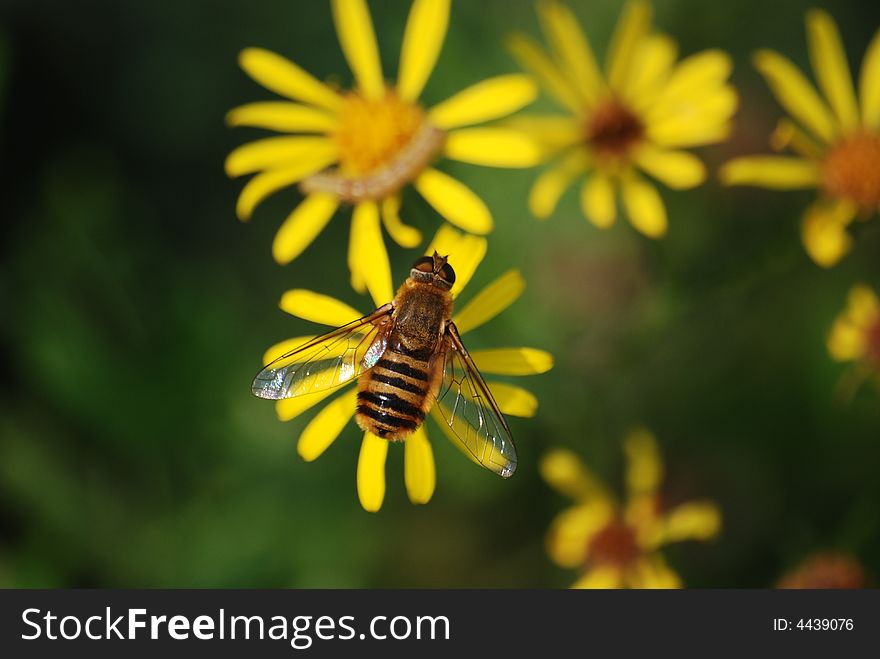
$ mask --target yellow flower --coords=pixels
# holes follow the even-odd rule
[[[332,444],[352,418],[356,407],[356,389],[350,388],[329,403],[308,423],[298,440],[297,451],[305,461],[315,460]],[[518,270],[512,269],[501,276],[472,298],[453,318],[461,335],[491,320],[521,296],[525,283]],[[460,233],[448,226],[442,226],[425,253],[447,254],[456,274],[456,280],[451,292],[456,297],[471,278],[486,252],[487,242],[484,238]],[[483,374],[517,376],[544,373],[552,367],[553,357],[542,350],[520,347],[469,351],[473,360]],[[385,492],[385,463],[389,442],[366,432],[363,437],[357,471],[357,486],[360,502],[365,510],[373,512],[381,508]],[[434,457],[424,425],[404,441],[405,484],[410,500],[417,504],[427,503],[432,497],[435,485]],[[280,303],[281,309],[299,318],[335,327],[344,325],[364,315],[340,301],[311,291],[297,289],[285,292]],[[502,412],[508,416],[533,417],[538,405],[536,397],[526,389],[505,383],[488,381],[490,388]],[[333,390],[277,401],[276,412],[281,421],[291,420],[339,390]],[[313,338],[305,336],[286,340],[270,348],[264,356],[264,363],[269,363],[279,356]],[[382,295],[372,297],[377,308],[392,299],[390,277],[381,287]],[[452,431],[434,406],[431,412],[441,429],[448,435]]]
[[[623,441],[628,463],[626,482],[628,497],[625,505],[619,504],[608,490],[571,451],[558,449],[545,456],[540,465],[541,476],[555,489],[574,500],[576,505],[560,513],[550,527],[547,539],[548,552],[553,561],[565,568],[580,568],[582,572],[573,588],[681,588],[680,578],[666,563],[658,550],[664,545],[690,539],[707,540],[719,534],[721,520],[720,512],[714,502],[694,501],[681,504],[662,512],[658,490],[663,477],[663,467],[653,434],[641,428],[630,433]]]
[[[551,48],[550,55],[531,38],[517,34],[510,39],[509,48],[523,67],[534,73],[550,96],[569,114],[515,118],[510,123],[535,135],[555,161],[536,181],[529,196],[530,211],[540,220],[551,216],[562,194],[577,177],[585,175],[579,197],[584,216],[598,228],[608,228],[616,221],[618,191],[630,223],[644,235],[658,239],[668,231],[666,209],[656,188],[639,171],[674,189],[687,189],[701,184],[707,176],[702,161],[683,148],[715,143],[727,137],[738,98],[727,82],[732,66],[729,56],[718,50],[703,51],[677,62],[677,45],[668,36],[651,31],[651,7],[647,1],[628,2],[612,39],[603,74],[584,35],[571,11],[555,0],[546,0],[537,4],[542,27]]]
[[[240,54],[240,66],[260,85],[291,100],[252,103],[231,110],[226,118],[230,125],[259,127],[284,133],[235,148],[225,162],[230,177],[257,173],[244,187],[236,203],[239,219],[248,220],[259,203],[278,190],[298,183],[306,198],[284,221],[273,242],[273,256],[282,265],[294,260],[317,237],[342,203],[354,204],[348,255],[353,287],[359,292],[375,291],[391,275],[380,223],[400,246],[415,247],[423,241],[419,231],[402,223],[399,214],[401,188],[409,182],[445,220],[475,234],[486,234],[494,227],[491,214],[481,199],[464,184],[430,166],[441,155],[459,161],[501,167],[531,166],[540,157],[536,145],[521,133],[503,127],[472,127],[477,124],[508,115],[535,99],[535,84],[525,75],[504,75],[481,81],[427,110],[418,101],[441,49],[449,19],[449,0],[414,0],[404,35],[397,83],[393,87],[385,83],[369,10],[364,0],[332,0],[332,12],[342,49],[355,78],[356,89],[341,92],[324,84],[287,59],[260,48],[248,48]]]
[[[880,29],[875,35],[862,61],[858,100],[839,34],[833,19],[823,10],[810,10],[806,16],[806,30],[812,68],[824,99],[790,60],[771,50],[757,50],[752,61],[764,77],[777,100],[791,117],[780,120],[771,140],[771,146],[778,151],[789,149],[794,155],[740,157],[726,163],[720,173],[723,182],[729,185],[753,185],[775,189],[817,188],[820,196],[806,211],[802,220],[801,237],[808,255],[821,267],[833,266],[850,250],[852,241],[847,229],[857,215],[866,220],[880,208]]]
[[[874,292],[865,284],[859,284],[850,289],[847,308],[836,319],[827,337],[827,348],[833,359],[842,362],[855,362],[880,374],[880,302]]]

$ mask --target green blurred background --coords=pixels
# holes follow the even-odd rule
[[[149,2],[3,0],[0,6],[0,144],[2,393],[0,397],[0,585],[8,587],[139,586],[206,587],[558,587],[576,576],[551,565],[542,542],[549,522],[568,502],[541,483],[535,465],[550,446],[571,446],[607,481],[620,485],[622,435],[640,422],[656,432],[666,459],[668,500],[710,497],[722,506],[725,528],[717,541],[672,546],[666,555],[690,587],[763,587],[817,548],[853,551],[876,576],[880,571],[880,413],[877,390],[866,385],[849,405],[834,401],[842,369],[826,356],[824,337],[853,282],[880,284],[880,223],[862,224],[855,251],[830,272],[812,264],[798,242],[799,217],[813,193],[721,189],[714,178],[694,192],[664,191],[672,230],[663,242],[649,242],[623,223],[604,233],[583,221],[572,189],[550,222],[538,223],[526,213],[527,189],[537,172],[496,170],[446,162],[443,166],[482,195],[497,219],[488,254],[465,298],[512,266],[521,267],[529,286],[516,306],[468,337],[471,346],[530,345],[551,350],[558,362],[549,374],[519,380],[542,401],[535,420],[511,419],[520,455],[520,471],[508,482],[475,467],[434,430],[439,485],[430,505],[415,507],[405,498],[400,447],[391,447],[385,505],[378,515],[361,511],[354,487],[360,433],[352,424],[320,460],[308,465],[295,454],[295,440],[310,415],[286,424],[276,420],[272,405],[252,397],[248,388],[266,346],[314,329],[276,308],[283,290],[313,287],[364,309],[369,303],[349,290],[344,258],[349,214],[344,211],[302,257],[286,268],[272,262],[269,245],[278,226],[299,197],[293,188],[270,198],[247,226],[234,219],[234,201],[243,181],[226,179],[221,163],[230,150],[262,133],[224,127],[224,113],[237,104],[272,97],[238,70],[236,52],[252,44],[275,50],[317,75],[347,85],[350,79],[325,2]],[[763,152],[780,111],[749,62],[751,50],[769,45],[808,65],[802,14],[816,2],[751,0],[734,3],[658,0],[655,25],[678,39],[683,54],[718,46],[732,53],[742,101],[732,142],[700,150],[713,172],[729,156]],[[484,77],[517,70],[500,41],[512,29],[538,34],[531,2],[455,2],[448,38],[423,98],[429,105]],[[880,22],[880,4],[849,1],[824,4],[838,21],[854,68]],[[408,1],[372,1],[386,77],[395,73]],[[603,53],[621,3],[572,0],[596,51]],[[439,219],[416,194],[406,194],[404,217],[431,235]],[[400,281],[415,253],[391,245],[394,276]]]

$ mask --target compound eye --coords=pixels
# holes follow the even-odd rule
[[[442,279],[450,284],[450,286],[455,283],[456,276],[453,268],[447,263],[442,267],[440,275]]]
[[[431,257],[423,257],[413,262],[412,269],[427,273],[432,273],[434,265],[433,258]]]

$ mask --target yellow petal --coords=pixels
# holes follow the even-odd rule
[[[690,540],[708,540],[718,535],[721,527],[721,514],[717,505],[707,501],[696,501],[682,504],[675,507],[666,515],[662,523],[662,544]]]
[[[597,171],[588,178],[582,186],[580,199],[582,211],[587,219],[597,227],[603,229],[611,227],[614,223],[616,218],[616,202],[614,189],[610,179],[603,173]]]
[[[573,583],[571,589],[619,589],[623,587],[623,582],[620,568],[610,565],[598,565],[590,568]]]
[[[862,359],[866,353],[867,346],[864,333],[850,323],[838,320],[834,323],[827,339],[827,349],[834,360],[839,362],[854,361]]]
[[[471,351],[471,355],[475,363],[481,372],[499,375],[529,375],[547,372],[553,367],[553,356],[544,351],[532,348],[508,348]]]
[[[573,87],[554,63],[535,40],[522,34],[514,34],[507,41],[508,49],[521,66],[535,76],[548,93],[562,105],[576,113],[582,111],[582,103]]]
[[[338,201],[332,194],[316,193],[308,196],[290,214],[279,229],[274,239],[272,249],[275,260],[280,264],[284,265],[295,259],[312,242],[328,223],[338,207]]]
[[[320,132],[325,133],[333,131],[338,125],[338,120],[334,115],[324,110],[294,103],[282,101],[269,101],[252,103],[235,108],[226,114],[226,123],[231,126],[249,126],[285,132]]]
[[[730,86],[723,86],[715,90],[682,98],[662,106],[658,103],[653,107],[662,107],[663,112],[649,118],[646,128],[648,141],[662,147],[681,147],[705,145],[723,140],[729,135],[731,127],[729,121],[738,104],[737,93]]]
[[[364,314],[344,303],[332,297],[302,289],[292,289],[287,291],[282,296],[278,306],[284,311],[294,316],[310,321],[334,327],[339,327],[359,318]]]
[[[577,117],[557,115],[524,115],[520,114],[509,119],[504,122],[505,126],[530,135],[537,142],[548,157],[567,147],[579,146],[582,141],[582,131],[581,120]],[[584,149],[579,149],[575,152],[579,154],[583,160],[585,153]]]
[[[647,127],[648,138],[657,145],[663,147],[678,148],[700,146],[717,143],[727,139],[733,130],[730,122],[689,121],[676,119]]]
[[[399,210],[401,201],[399,194],[394,194],[382,200],[382,217],[384,225],[389,234],[396,243],[401,246],[407,248],[411,248],[415,247],[422,242],[422,236],[421,232],[414,228],[403,223],[399,215]]]
[[[514,302],[522,293],[525,287],[525,282],[519,271],[512,268],[483,289],[458,311],[453,319],[460,333],[463,334],[476,328],[498,315]]]
[[[653,34],[646,37],[637,47],[632,64],[632,71],[626,89],[622,92],[628,103],[638,110],[646,110],[654,105],[674,66],[678,51],[676,43],[670,37],[660,34]],[[701,92],[706,93],[704,88]]]
[[[550,167],[537,178],[529,193],[528,203],[530,211],[537,219],[547,219],[554,211],[562,195],[577,175],[583,171],[586,165],[583,151],[579,150],[570,154],[559,163]]]
[[[698,104],[708,96],[717,93],[719,89],[725,89],[724,81],[731,75],[732,61],[728,54],[719,50],[706,50],[684,58],[676,65],[664,85],[660,96],[655,105],[648,110],[647,115],[649,122],[654,122],[674,114],[681,114],[683,109]]]
[[[694,187],[701,184],[705,180],[706,170],[699,158],[686,151],[673,151],[658,148],[646,142],[637,149],[633,157],[637,165],[645,172],[673,189],[685,189]]]
[[[719,172],[720,180],[726,185],[751,185],[782,190],[817,187],[821,182],[822,173],[820,165],[815,161],[797,157],[777,156],[751,156],[732,159],[724,164]]]
[[[660,556],[646,556],[639,559],[633,569],[626,575],[628,584],[631,588],[646,589],[675,589],[682,588],[681,578],[665,563]]]
[[[538,401],[534,394],[521,387],[498,382],[487,383],[492,394],[502,413],[507,415],[525,418],[530,418],[534,416],[538,407]]]
[[[385,465],[389,442],[365,431],[357,467],[357,487],[359,500],[365,511],[376,512],[381,508],[385,493]]]
[[[335,158],[338,154],[338,148],[334,140],[326,137],[304,136],[275,136],[248,143],[233,150],[226,158],[225,167],[228,176],[235,177],[264,169],[278,167],[299,167],[320,169],[329,158]]]
[[[628,460],[626,478],[629,491],[631,495],[653,494],[659,486],[663,476],[663,465],[657,448],[656,441],[651,433],[644,429],[636,429],[628,434],[624,441],[624,450]]]
[[[417,190],[434,209],[448,221],[470,233],[485,234],[493,229],[493,221],[490,212],[482,200],[472,191],[461,182],[433,168],[428,168],[420,174],[414,182],[414,186]]]
[[[542,152],[537,143],[526,134],[513,129],[497,127],[471,128],[459,129],[449,133],[446,139],[444,150],[445,155],[451,159],[474,164],[499,167],[530,167],[540,163],[542,156]]]
[[[640,494],[631,491],[623,512],[623,521],[635,532],[637,544],[643,548],[651,549],[657,547],[659,540],[659,534],[658,499],[655,492]]]
[[[816,78],[831,106],[841,126],[845,132],[853,131],[859,124],[858,108],[851,74],[837,28],[832,19],[825,11],[814,9],[807,12],[806,23],[810,57]]]
[[[589,541],[608,521],[612,513],[612,508],[608,502],[598,501],[593,503],[579,505],[568,509],[559,514],[552,522],[547,537],[547,549],[549,557],[561,567],[573,568],[583,564],[587,555]]]
[[[365,201],[357,204],[353,210],[351,235],[352,247],[356,254],[355,259],[361,277],[377,308],[393,299],[393,289],[389,258],[382,238],[378,207],[375,202]]]
[[[591,48],[572,11],[566,6],[554,0],[538,2],[538,12],[542,23],[542,27],[559,61],[570,78],[576,85],[581,97],[588,101],[594,101],[605,85]]]
[[[468,87],[435,106],[428,112],[428,120],[440,129],[446,130],[491,120],[506,116],[518,110],[533,101],[537,93],[537,87],[530,77],[520,74],[508,74],[487,79]]]
[[[434,67],[442,46],[447,31],[450,8],[450,0],[415,0],[411,7],[403,39],[397,88],[398,95],[405,101],[415,101],[419,96]]]
[[[293,165],[277,169],[271,169],[252,177],[242,189],[236,204],[236,213],[240,220],[248,221],[251,217],[256,206],[272,194],[284,188],[294,184],[332,164],[337,158],[334,152],[328,151],[324,158],[315,158],[302,161]]]
[[[827,348],[833,360],[841,362],[861,360],[865,355],[867,350],[866,329],[861,323],[854,322],[849,313],[845,313],[835,319],[826,341]]]
[[[405,484],[410,501],[414,504],[425,504],[429,502],[434,492],[436,481],[435,463],[432,448],[423,427],[419,427],[416,431],[405,440],[404,449],[404,466]]]
[[[659,194],[653,185],[635,176],[630,176],[623,179],[621,183],[622,200],[630,222],[638,231],[651,238],[659,238],[666,234],[667,226],[667,218],[665,208]]]
[[[324,407],[308,424],[301,434],[297,444],[297,452],[305,461],[310,462],[318,458],[336,439],[354,414],[357,403],[357,389],[354,386]]]
[[[482,237],[460,232],[448,225],[442,225],[437,232],[426,250],[425,255],[432,255],[435,251],[439,254],[447,257],[456,274],[456,279],[450,293],[456,297],[471,279],[476,269],[483,259],[487,250],[487,240]]]
[[[609,84],[612,89],[621,90],[626,88],[631,70],[632,62],[637,46],[644,38],[650,29],[651,15],[651,8],[648,2],[641,0],[631,0],[626,5],[616,27],[610,44],[606,66]]]
[[[860,91],[862,122],[867,127],[877,129],[880,125],[880,29],[878,29],[869,45],[862,63],[860,75]]]
[[[357,82],[359,89],[366,98],[377,100],[383,98],[385,93],[385,85],[382,73],[378,48],[368,7],[365,0],[332,0],[332,11],[337,34],[344,54]]]
[[[826,268],[835,265],[851,248],[852,240],[846,230],[856,213],[856,207],[849,202],[820,199],[808,208],[803,219],[801,234],[805,249],[816,264]]]
[[[848,306],[846,312],[848,318],[857,326],[867,330],[869,326],[878,320],[878,314],[880,314],[880,302],[874,292],[866,284],[858,284],[853,286],[848,295]]]
[[[833,142],[837,132],[837,127],[827,106],[818,95],[813,87],[791,61],[776,52],[768,50],[758,50],[753,57],[754,65],[766,80],[777,100],[790,115],[824,142]]]
[[[239,62],[242,69],[253,79],[264,87],[283,96],[334,111],[340,107],[342,100],[340,96],[330,88],[287,59],[270,51],[259,48],[247,48],[240,53]]]
[[[555,449],[544,455],[539,464],[539,472],[544,480],[552,487],[564,495],[576,501],[581,502],[600,500],[611,502],[610,494],[604,486],[572,451],[565,449]]]
[[[275,403],[276,415],[280,421],[289,421],[316,405],[337,391],[335,388],[322,391],[280,400]]]
[[[880,314],[880,301],[877,296],[871,288],[864,284],[858,284],[852,287],[848,295],[848,306],[846,312],[848,317],[854,324],[867,329],[870,324],[876,322],[878,314]]]
[[[783,151],[788,148],[806,159],[818,160],[822,158],[823,151],[819,144],[796,125],[793,121],[784,118],[779,120],[770,138],[771,148],[775,151]]]

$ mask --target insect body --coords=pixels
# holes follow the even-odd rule
[[[453,301],[450,292],[456,276],[447,259],[434,253],[415,262],[408,277],[392,301],[364,317],[315,339],[283,355],[268,365],[255,378],[252,389],[259,398],[280,399],[322,391],[358,378],[356,422],[364,430],[389,440],[403,440],[419,427],[429,413],[448,428],[460,446],[480,464],[504,477],[509,477],[516,468],[516,453],[509,429],[486,384],[463,345],[452,318]]]
[[[394,299],[394,324],[388,335],[383,355],[370,370],[359,377],[358,405],[355,420],[362,429],[391,440],[404,439],[419,426],[429,411],[440,387],[444,362],[444,336],[446,323],[451,319],[452,301],[449,291],[454,281],[454,273],[451,267],[438,257],[439,272],[435,275],[435,261],[433,257],[425,257],[414,265],[410,277],[401,287]]]

